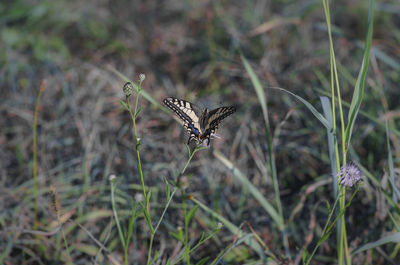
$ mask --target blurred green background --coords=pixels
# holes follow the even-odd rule
[[[187,192],[235,225],[250,233],[250,226],[269,249],[283,261],[299,262],[303,247],[310,249],[316,244],[327,217],[326,201],[333,203],[326,130],[301,103],[292,97],[270,87],[281,87],[304,98],[322,112],[319,97],[330,93],[329,40],[321,1],[234,1],[131,1],[121,0],[65,1],[1,0],[0,7],[0,261],[6,264],[65,264],[69,254],[75,264],[119,264],[107,257],[110,252],[122,265],[123,253],[111,213],[109,174],[116,174],[118,181],[118,198],[122,222],[126,224],[131,201],[140,200],[141,189],[136,163],[135,145],[129,115],[121,106],[123,80],[116,71],[137,82],[139,73],[146,74],[143,89],[160,104],[165,97],[171,96],[188,100],[199,105],[213,108],[223,105],[237,105],[239,111],[224,121],[218,132],[222,138],[213,140],[211,149],[197,153],[188,168]],[[400,2],[393,1],[376,1],[374,31],[366,90],[349,151],[350,160],[359,162],[377,182],[366,180],[346,213],[350,249],[397,231],[392,221],[399,217],[398,207],[394,214],[385,200],[385,192],[390,194],[388,175],[388,154],[384,121],[389,120],[396,183],[399,188],[400,127]],[[185,164],[187,134],[160,106],[141,98],[140,104],[144,107],[136,123],[142,140],[141,152],[145,182],[152,191],[152,211],[157,217],[162,213],[165,190],[163,179],[171,179]],[[367,27],[368,1],[332,1],[331,8],[333,36],[343,100],[350,103],[362,58]],[[265,139],[265,126],[259,101],[240,57],[240,51],[246,57],[260,79],[267,97],[283,211],[286,221],[291,257],[287,258],[279,231],[264,210],[249,192],[215,156],[214,150],[220,151],[253,183],[268,201],[273,201],[273,187],[267,164],[267,143]],[[227,246],[233,248],[219,260],[219,264],[263,264],[257,253],[245,243],[234,245],[235,234],[224,228],[191,255],[193,265],[207,256],[214,260]],[[166,264],[168,258],[176,257],[183,246],[172,235],[183,225],[182,198],[174,198],[156,235],[154,248],[159,252],[158,264]],[[397,264],[399,244],[390,244],[352,256],[354,264]],[[129,252],[131,264],[145,264],[149,238],[144,218],[138,218]],[[33,126],[35,105],[41,83],[45,78],[46,86],[40,100],[37,133],[38,196],[37,223],[33,209]],[[203,232],[211,231],[219,223],[218,219],[199,209],[188,230],[194,243]],[[64,230],[70,249],[67,254],[60,232],[42,236],[31,231],[54,231],[58,224],[52,205],[51,185],[56,188],[59,198]],[[335,264],[335,234],[319,250],[312,264]],[[89,233],[106,246],[109,253],[101,251]],[[85,226],[88,232],[75,224]]]

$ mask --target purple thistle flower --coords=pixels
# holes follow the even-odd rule
[[[336,177],[340,177],[339,179],[339,183],[347,187],[351,187],[361,180],[363,176],[363,174],[359,167],[352,163],[348,163],[342,167],[336,176]]]

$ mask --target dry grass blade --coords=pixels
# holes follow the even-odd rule
[[[301,20],[302,19],[295,17],[297,18],[287,18],[289,19],[279,18],[273,19],[258,26],[252,30],[247,34],[251,37],[252,37],[265,33],[273,29],[287,25],[296,24],[296,25],[300,24]]]

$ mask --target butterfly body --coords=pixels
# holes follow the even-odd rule
[[[210,111],[206,108],[204,110],[200,110],[200,108],[193,104],[187,101],[171,97],[164,99],[163,103],[173,111],[183,121],[183,125],[186,130],[190,135],[188,141],[188,145],[191,140],[195,140],[199,144],[203,143],[204,140],[207,140],[207,145],[211,144],[210,143],[210,138],[215,132],[221,120],[225,118],[235,112],[236,108],[232,106],[225,107],[221,107]]]

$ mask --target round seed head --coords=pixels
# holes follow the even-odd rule
[[[131,82],[127,82],[123,87],[123,91],[126,96],[129,97],[132,93],[134,88]]]

